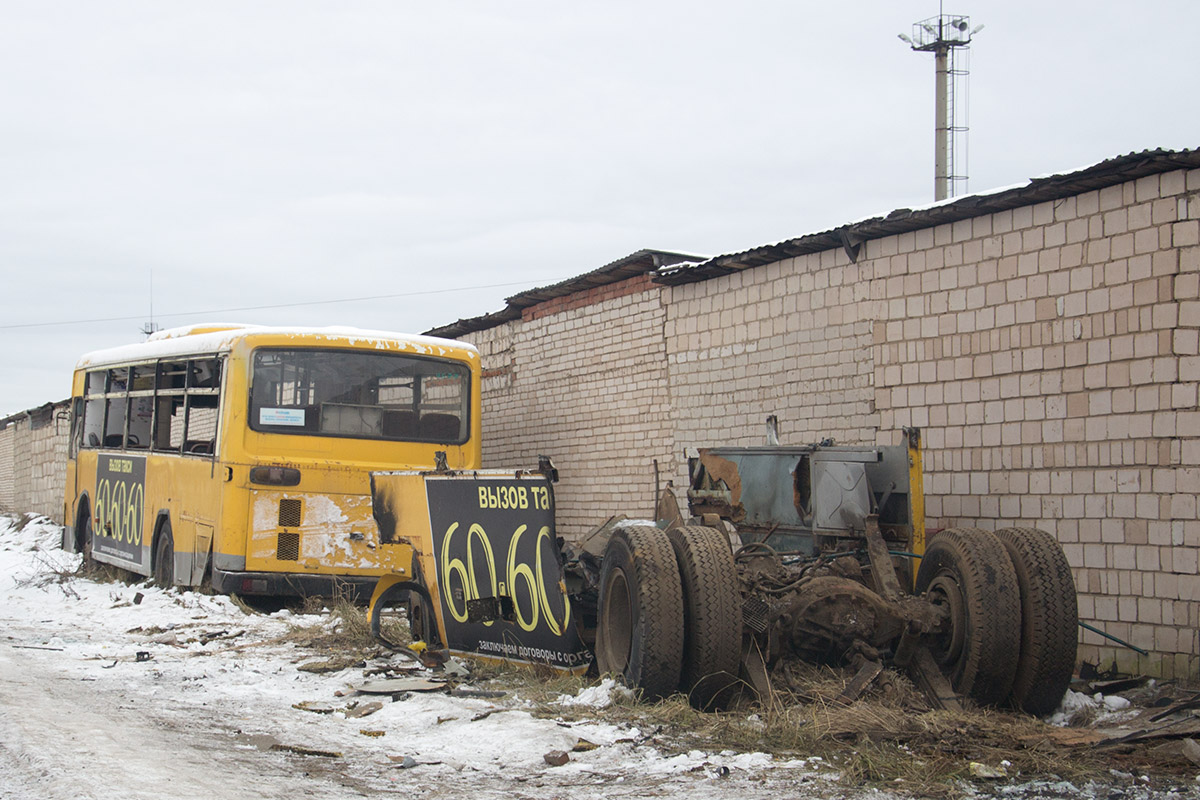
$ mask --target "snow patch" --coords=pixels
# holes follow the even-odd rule
[[[1045,720],[1049,723],[1061,727],[1071,726],[1084,717],[1095,723],[1114,724],[1128,719],[1137,714],[1136,710],[1131,710],[1131,701],[1117,695],[1104,695],[1098,692],[1091,696],[1068,689],[1058,709]]]
[[[554,701],[555,705],[566,707],[589,707],[599,709],[606,708],[621,699],[629,699],[633,698],[633,692],[627,688],[620,685],[612,678],[604,678],[599,685],[585,688],[575,695],[561,695]]]

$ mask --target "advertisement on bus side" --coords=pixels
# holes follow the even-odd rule
[[[96,491],[94,500],[97,523],[93,530],[93,552],[140,564],[144,519],[144,491],[146,472],[146,457],[100,454],[98,458]]]
[[[426,487],[441,608],[450,650],[572,669],[586,664],[591,657],[579,636],[565,589],[555,534],[552,496],[549,482],[543,477],[455,479],[427,476]]]

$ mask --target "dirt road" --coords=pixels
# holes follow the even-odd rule
[[[13,800],[49,800],[167,798],[342,798],[395,793],[458,798],[602,798],[660,796],[716,797],[844,796],[831,781],[799,767],[775,766],[765,754],[710,756],[698,753],[668,757],[633,744],[615,742],[587,760],[578,755],[568,767],[554,768],[529,755],[528,741],[538,750],[575,742],[578,732],[518,713],[497,714],[486,721],[471,723],[486,704],[441,696],[421,701],[439,704],[433,726],[471,725],[479,739],[466,736],[420,738],[419,726],[406,732],[378,721],[374,726],[392,737],[388,748],[357,734],[365,723],[355,722],[347,735],[347,721],[281,708],[269,690],[255,700],[244,693],[215,691],[205,678],[237,670],[232,664],[205,659],[203,671],[191,674],[158,653],[148,663],[129,658],[128,648],[112,646],[112,657],[91,657],[80,663],[79,648],[111,649],[93,640],[95,633],[47,619],[36,629],[7,618],[0,643],[0,797]],[[390,749],[418,754],[417,768],[401,770],[386,754]],[[273,749],[271,745],[341,754],[337,758]],[[285,657],[276,666],[281,676],[296,669]],[[414,706],[411,723],[429,713],[428,705]]]
[[[332,797],[354,796],[343,786],[332,786],[330,779],[298,771],[283,753],[261,752],[251,744],[239,742],[223,708],[156,702],[153,694],[143,695],[127,682],[126,663],[88,678],[62,668],[62,652],[25,648],[44,640],[44,633],[8,627],[0,653],[0,771],[6,784],[0,794],[17,800],[75,800],[79,798],[195,798]]]

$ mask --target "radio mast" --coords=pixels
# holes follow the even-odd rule
[[[940,2],[938,15],[913,24],[912,35],[899,34],[899,38],[909,44],[914,51],[935,53],[935,200],[944,200],[966,190],[968,178],[967,169],[967,93],[969,70],[969,48],[973,35],[983,29],[982,25],[971,28],[968,16],[944,14]]]

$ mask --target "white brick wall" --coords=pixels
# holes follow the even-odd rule
[[[1154,654],[1143,659],[1092,634],[1083,635],[1082,657],[1162,674],[1195,676],[1200,660],[1199,520],[1196,493],[1200,486],[1200,223],[1199,174],[1179,172],[1153,176],[1068,198],[864,243],[857,265],[840,249],[814,254],[668,289],[666,334],[677,442],[683,445],[762,442],[762,418],[776,412],[784,440],[799,443],[829,435],[841,442],[895,443],[904,425],[924,428],[927,510],[931,527],[1033,525],[1051,531],[1063,542],[1079,588],[1081,617]]]
[[[0,512],[12,512],[17,510],[15,503],[14,446],[15,436],[15,427],[11,425],[0,430]]]
[[[559,534],[577,537],[614,513],[651,517],[654,503],[654,460],[658,458],[664,481],[675,471],[676,449],[670,436],[670,398],[667,392],[665,345],[662,335],[664,316],[660,289],[641,277],[528,309],[523,319],[465,337],[480,349],[484,373],[483,446],[485,467],[536,466],[538,455],[549,455],[560,470],[560,483],[556,488]]]
[[[34,429],[28,416],[14,420],[0,433],[0,510],[39,513],[61,523],[65,486],[65,470],[68,438],[67,421],[56,419],[56,413],[68,409],[64,402],[51,410],[46,424]]]

